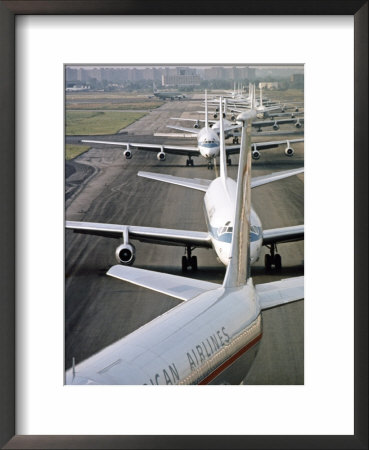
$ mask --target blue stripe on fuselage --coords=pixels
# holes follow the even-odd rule
[[[200,142],[200,144],[199,145],[206,148],[212,148],[219,147],[220,144],[218,143],[208,143]]]

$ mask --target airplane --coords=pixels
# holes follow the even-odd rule
[[[159,98],[164,100],[169,99],[174,100],[178,100],[186,98],[186,95],[180,92],[176,91],[158,91],[156,88],[155,83],[153,83],[153,95]]]
[[[157,158],[160,161],[165,161],[166,157],[166,153],[170,154],[185,155],[187,156],[186,166],[194,166],[193,157],[197,157],[201,155],[209,161],[209,167],[212,166],[214,157],[219,154],[219,137],[217,133],[207,125],[203,128],[195,131],[190,129],[191,132],[196,135],[197,141],[197,147],[180,146],[172,145],[151,144],[115,142],[108,141],[80,140],[84,143],[101,144],[124,146],[126,146],[126,149],[123,154],[127,160],[132,158],[132,148],[149,151],[158,151]],[[207,94],[205,93],[205,99]]]
[[[133,149],[157,152],[157,159],[160,161],[166,161],[166,154],[171,154],[187,156],[186,167],[194,166],[194,162],[192,158],[202,156],[208,161],[208,169],[213,168],[214,158],[218,156],[220,151],[219,130],[219,120],[210,128],[209,121],[205,121],[205,128],[198,129],[198,123],[194,125],[193,129],[189,128],[177,127],[175,129],[185,130],[195,135],[197,139],[197,147],[160,144],[120,142],[93,140],[81,140],[82,143],[107,145],[111,146],[126,147],[123,156],[128,160],[132,158],[133,154]],[[253,145],[253,159],[260,159],[260,150],[274,148],[287,144],[285,153],[288,157],[294,155],[294,150],[289,143],[301,142],[303,140],[297,139],[295,140],[284,140],[255,143]],[[239,152],[238,137],[234,139],[235,146],[228,146],[226,149],[227,154],[235,154]],[[228,133],[239,127],[224,119]],[[207,107],[207,91],[205,91],[205,111],[206,117],[208,116]],[[229,165],[232,163],[229,157],[227,161]]]
[[[304,118],[296,118],[290,114],[286,113],[292,117],[291,118],[285,119],[276,119],[253,122],[252,127],[256,128],[258,132],[261,132],[263,127],[272,126],[275,131],[279,130],[281,124],[294,124],[296,128],[301,128],[304,123]],[[234,136],[233,144],[238,144],[238,133],[234,131],[240,128],[239,126],[226,119],[227,108],[232,112],[231,120],[235,121],[236,118],[233,112],[241,113],[245,111],[244,109],[234,108],[228,108],[227,99],[224,99],[224,111],[222,115],[224,122],[226,134],[226,138]],[[195,122],[193,128],[198,129],[201,123],[205,123],[205,127],[210,123],[212,124],[211,128],[216,130],[219,135],[220,120],[208,120],[207,105],[206,107],[206,119],[198,119],[173,117],[172,120],[187,121]],[[271,112],[282,108],[279,106],[275,106],[267,107],[263,105],[262,94],[261,97],[260,105],[255,107],[259,119],[267,116]],[[193,129],[180,126],[175,126],[169,125],[167,127],[189,133],[197,133]],[[218,111],[213,115],[215,119],[218,117]],[[272,116],[278,116],[275,112]],[[203,111],[199,111],[199,113],[203,113]],[[252,88],[252,93],[255,91]]]
[[[214,249],[218,258],[224,265],[228,264],[230,256],[236,193],[236,182],[227,176],[227,170],[224,137],[223,120],[221,120],[220,147],[220,176],[212,180],[195,178],[191,179],[162,174],[138,171],[139,176],[198,190],[205,192],[204,200],[205,220],[209,232],[201,232],[185,230],[156,228],[114,224],[71,221],[66,221],[66,228],[72,230],[77,233],[101,236],[118,239],[123,239],[123,243],[116,248],[115,255],[117,262],[126,265],[133,265],[135,258],[135,248],[130,240],[168,245],[184,246],[186,252],[181,261],[183,273],[190,267],[194,271],[198,269],[197,257],[192,255],[192,251],[198,247]],[[276,271],[280,271],[282,266],[282,258],[276,251],[278,243],[296,241],[304,238],[304,225],[266,230],[262,230],[261,222],[255,211],[251,208],[251,238],[250,250],[251,264],[259,259],[263,244],[269,249],[264,261],[266,270],[269,271],[274,267]],[[270,174],[253,178],[251,182],[252,188],[304,172],[304,168],[300,168]]]
[[[304,118],[289,118],[287,119],[273,119],[254,122],[252,123],[252,127],[256,128],[256,132],[261,132],[262,128],[271,126],[275,132],[280,129],[280,125],[289,124],[294,124],[297,129],[301,128],[304,123]],[[206,121],[201,119],[183,118],[170,118],[174,120],[190,121],[195,122],[194,129],[178,126],[168,125],[168,128],[179,130],[188,133],[197,133],[196,129],[198,128],[200,123],[206,123]],[[237,145],[238,139],[238,135],[237,131],[240,127],[231,122],[227,120],[226,138],[234,137],[233,143]],[[211,128],[219,133],[219,120],[217,121],[208,120],[208,122],[213,124]]]
[[[117,265],[110,268],[106,274],[121,281],[126,281],[183,301],[179,305],[76,365],[73,357],[72,367],[66,371],[66,385],[183,385],[240,384],[250,369],[255,358],[263,335],[261,311],[303,299],[304,293],[304,276],[255,285],[250,275],[250,248],[251,192],[250,179],[251,173],[250,128],[248,124],[255,116],[255,110],[238,116],[243,123],[242,130],[241,149],[232,222],[235,227],[231,237],[229,259],[223,283],[219,284],[136,268]],[[228,189],[227,182],[222,186],[225,193]],[[223,171],[226,166],[223,154]]]

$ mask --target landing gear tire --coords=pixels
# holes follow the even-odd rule
[[[230,158],[228,158],[227,161],[228,166],[231,166],[232,164],[232,162]]]
[[[194,164],[194,163],[192,159],[188,159],[187,158],[186,163],[187,168],[188,166],[192,166],[193,168]]]
[[[238,137],[234,137],[233,140],[233,144],[238,144],[239,142],[239,141]]]
[[[265,269],[267,272],[271,271],[272,262],[272,258],[270,254],[265,254],[264,263],[265,261]]]
[[[187,262],[187,258],[186,256],[182,256],[182,272],[187,272],[188,263]]]
[[[208,166],[208,170],[211,169],[209,170],[213,170],[214,166],[212,163],[209,163]]]
[[[277,253],[274,257],[274,261],[275,269],[277,272],[280,272],[282,267],[281,256],[278,254]]]
[[[193,272],[197,271],[198,267],[197,262],[197,258],[196,256],[192,256],[190,260],[191,267]]]

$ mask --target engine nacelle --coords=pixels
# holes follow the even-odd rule
[[[130,150],[125,150],[123,153],[124,157],[127,159],[131,159],[132,157],[132,151]]]
[[[298,120],[295,124],[296,128],[301,128],[302,126],[301,122],[299,121]]]
[[[235,121],[236,120],[236,116],[234,115],[232,115],[231,118],[232,121]]]
[[[135,260],[135,251],[136,253],[135,247],[131,244],[122,244],[116,248],[115,255],[117,262],[124,265],[132,265]]]
[[[291,157],[294,155],[294,149],[291,147],[286,147],[285,151],[285,155]]]
[[[157,154],[157,159],[160,161],[165,161],[166,157],[166,154],[162,151]]]
[[[218,118],[218,114],[216,113],[215,112],[213,116],[216,120]]]
[[[194,123],[196,124],[193,125],[193,128],[198,129],[199,127],[199,122],[198,121]]]
[[[252,153],[252,158],[256,160],[260,159],[260,152],[257,150],[253,150]]]
[[[275,122],[273,126],[273,130],[276,130],[274,131],[279,130],[280,126],[279,128],[279,125]]]

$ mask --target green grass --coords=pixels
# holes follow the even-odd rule
[[[82,145],[76,145],[66,144],[65,151],[65,158],[66,160],[70,160],[73,159],[86,151],[90,148],[92,148],[90,146]]]
[[[111,134],[116,133],[142,117],[146,115],[146,113],[136,112],[109,112],[70,111],[66,111],[66,135],[84,135],[107,134]]]

